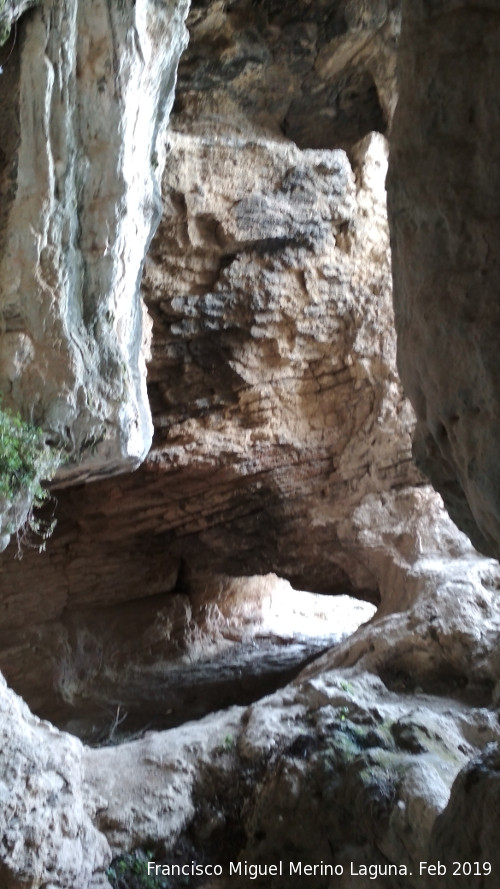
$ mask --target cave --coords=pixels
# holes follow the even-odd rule
[[[263,0],[6,0],[0,4],[0,761],[0,889],[236,889],[240,887],[331,889],[491,888],[500,869],[496,836],[500,743],[498,396],[497,69],[499,26],[497,3],[471,0],[299,0],[292,4]]]

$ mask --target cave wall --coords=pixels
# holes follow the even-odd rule
[[[413,873],[385,880],[388,889],[430,889],[436,879],[417,875],[420,860],[472,854],[497,860],[489,802],[498,776],[499,571],[495,561],[480,557],[444,513],[439,499],[410,462],[410,440],[415,422],[397,379],[384,190],[385,136],[365,134],[374,126],[390,135],[395,97],[393,67],[399,18],[397,4],[356,2],[287,8],[273,2],[194,3],[191,48],[181,66],[178,96],[165,155],[163,219],[144,271],[143,294],[153,321],[149,390],[155,427],[154,445],[146,464],[133,475],[55,490],[59,525],[43,556],[26,548],[19,562],[8,549],[0,562],[0,667],[41,713],[58,715],[68,703],[85,716],[85,697],[99,704],[130,655],[141,657],[122,673],[127,692],[141,698],[158,679],[157,710],[167,707],[159,661],[184,644],[191,614],[220,604],[213,575],[275,569],[302,584],[330,593],[350,588],[381,602],[377,617],[279,692],[251,706],[235,707],[165,733],[151,732],[120,747],[92,750],[38,718],[1,681],[2,780],[0,784],[0,878],[7,889],[44,884],[59,889],[109,889],[105,871],[114,855],[153,843],[158,857],[239,855],[255,863],[280,855],[362,866],[396,864]],[[401,231],[415,248],[419,219],[437,251],[443,247],[427,217],[440,184],[427,193],[417,180],[428,145],[408,119],[412,95],[406,65],[417,83],[432,68],[439,86],[453,54],[440,66],[441,40],[481,40],[478,23],[491,25],[484,2],[465,15],[465,4],[407,4],[391,182],[397,319],[402,325],[401,293],[418,293],[426,265],[401,250]],[[411,358],[424,334],[403,324],[399,361],[420,418],[417,442],[424,422]],[[81,472],[115,471],[115,453],[98,448],[97,462]],[[48,4],[42,4],[25,23],[45,40]],[[14,101],[25,44],[22,25],[11,68]],[[258,97],[267,81],[277,102],[271,115]],[[313,117],[325,126],[308,126],[308,89],[314,90]],[[148,159],[153,172],[163,168],[162,144]],[[112,8],[120,23],[133,9],[126,4]],[[439,113],[443,127],[454,106],[443,101]],[[405,191],[402,164],[412,202],[400,208]],[[107,713],[111,734],[120,709]],[[132,26],[126,32],[139,53]],[[431,313],[414,309],[419,322]],[[483,871],[477,886],[491,884]],[[122,702],[115,683],[113,704]],[[347,874],[338,887],[353,885]]]
[[[81,654],[70,626],[83,609],[94,610],[93,631],[99,641],[111,608],[129,603],[141,623],[147,597],[160,597],[150,611],[151,626],[170,592],[195,595],[208,577],[220,574],[247,575],[275,572],[299,588],[326,593],[351,593],[380,601],[380,577],[363,555],[351,516],[367,497],[423,483],[409,455],[413,416],[396,374],[385,187],[388,145],[382,132],[366,133],[367,127],[388,130],[395,96],[393,76],[399,19],[395,3],[379,3],[376,9],[340,3],[335,14],[323,5],[284,10],[271,4],[194,4],[188,22],[193,39],[183,59],[165,153],[162,220],[145,263],[142,292],[153,325],[147,388],[156,432],[151,453],[138,472],[85,486],[53,487],[58,526],[43,555],[22,544],[23,560],[14,560],[12,551],[1,563],[3,641],[0,663],[10,682],[42,713],[55,718],[68,686],[58,665],[70,635],[70,660],[80,664]],[[332,109],[332,94],[344,96],[330,122],[328,148],[294,143],[285,128],[288,105],[301,110],[304,127],[309,119],[303,97],[311,82],[322,102],[321,121]],[[295,42],[303,22],[323,59],[332,51],[345,61],[341,70],[313,66],[313,55]],[[385,118],[378,107],[368,116],[365,93],[347,86],[369,76],[378,82]],[[279,102],[264,114],[267,79],[281,85]],[[84,662],[91,674],[102,642],[90,640]],[[219,45],[223,36],[231,50],[232,65]]]
[[[395,318],[398,337],[398,367],[417,416],[414,450],[416,461],[442,496],[453,519],[482,551],[496,557],[500,554],[499,421],[499,352],[498,245],[500,232],[497,212],[499,181],[496,147],[499,127],[497,96],[499,33],[497,3],[447,2],[406,2],[399,66],[400,97],[391,138],[391,164],[388,186],[393,262]]]
[[[4,404],[43,427],[49,441],[63,450],[66,458],[59,479],[95,477],[138,466],[149,449],[153,432],[145,383],[145,363],[150,335],[138,293],[144,255],[162,211],[158,178],[164,158],[164,132],[173,97],[177,61],[187,39],[183,23],[188,3],[121,2],[63,3],[47,0],[24,12],[26,4],[8,4],[1,14],[15,20],[3,49],[2,100],[2,139],[0,189],[2,208],[0,281],[2,342],[0,368],[0,392]]]

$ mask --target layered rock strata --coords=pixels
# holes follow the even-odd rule
[[[499,565],[478,555],[445,515],[439,497],[423,484],[410,461],[411,414],[396,375],[383,178],[386,150],[382,135],[365,136],[365,126],[387,130],[395,91],[382,75],[397,27],[396,5],[348,2],[325,6],[302,3],[298,12],[267,2],[195,3],[191,19],[193,51],[186,57],[164,179],[164,216],[144,277],[144,294],[154,322],[149,392],[156,426],[155,446],[145,467],[132,476],[59,492],[59,528],[44,557],[27,552],[20,563],[4,557],[1,566],[1,668],[41,713],[55,713],[63,722],[74,704],[75,731],[89,731],[86,707],[113,698],[108,741],[116,739],[126,694],[145,700],[155,679],[160,690],[153,707],[168,719],[164,665],[178,652],[195,662],[199,649],[244,627],[244,582],[224,580],[225,600],[214,575],[274,570],[303,586],[332,593],[349,588],[380,602],[377,618],[307,668],[294,682],[268,698],[115,747],[91,750],[33,716],[4,685],[0,687],[3,741],[0,876],[6,889],[44,885],[54,889],[102,889],[119,869],[106,871],[113,857],[133,853],[134,874],[149,849],[159,861],[219,863],[227,870],[218,887],[238,885],[227,873],[228,860],[265,865],[284,860],[285,881],[262,877],[256,886],[290,887],[289,860],[338,866],[340,889],[347,889],[373,886],[373,867],[384,889],[432,889],[436,877],[419,874],[421,861],[477,858],[497,864],[488,806],[498,776]],[[307,126],[307,91],[312,84],[324,124],[333,94],[339,98],[319,145],[320,128]],[[269,116],[257,96],[265,72],[277,105]],[[430,6],[408,5],[409,30],[416,15],[424,25]],[[331,876],[320,871],[314,885],[329,887]],[[30,14],[40,29],[48,6]],[[492,885],[484,868],[475,883]],[[116,681],[123,668],[125,691]]]
[[[356,885],[373,886],[373,867],[380,868],[379,882],[388,889],[429,889],[436,879],[419,865],[439,858],[447,868],[446,885],[452,885],[453,861],[481,860],[481,875],[469,885],[489,886],[486,862],[497,862],[481,789],[495,786],[500,732],[496,709],[498,700],[498,655],[494,647],[500,624],[498,563],[478,556],[464,535],[458,534],[431,489],[367,498],[353,518],[365,556],[378,579],[383,603],[378,617],[305,670],[293,684],[246,709],[234,708],[218,716],[125,746],[116,751],[89,751],[85,762],[90,785],[108,801],[97,816],[114,852],[145,848],[146,836],[158,861],[213,861],[224,865],[224,879],[201,881],[204,886],[248,885],[248,875],[228,877],[228,861],[268,865],[282,860],[284,876],[260,876],[255,885],[277,887],[303,884],[304,875],[290,877],[289,862],[324,863],[343,868],[335,882],[342,889]],[[110,769],[121,758],[134,786],[152,788],[145,803],[143,834],[123,786],[118,790]],[[331,887],[331,875],[316,871],[315,885]],[[467,798],[473,805],[459,824]]]
[[[6,559],[0,569],[5,592],[1,604],[5,640],[0,660],[10,679],[39,712],[56,718],[68,689],[54,653],[71,647],[62,660],[78,663],[82,656],[69,627],[89,609],[126,607],[142,626],[146,598],[176,593],[197,596],[208,575],[276,572],[300,588],[324,592],[352,592],[378,601],[377,581],[360,558],[350,515],[366,495],[421,481],[410,461],[411,412],[403,399],[396,373],[384,183],[388,149],[382,134],[363,135],[367,125],[362,98],[356,118],[354,92],[349,157],[342,148],[299,148],[283,135],[283,119],[263,120],[260,83],[279,68],[288,96],[302,94],[306,78],[275,37],[278,26],[290,36],[297,33],[296,14],[239,6],[230,9],[194,7],[190,17],[192,45],[183,62],[163,181],[163,218],[147,262],[142,290],[154,324],[148,388],[156,431],[153,450],[145,466],[134,475],[88,487],[56,491],[58,528],[43,558],[27,551],[19,564]],[[345,77],[322,69],[324,102],[333,83],[347,83],[353,71],[381,70],[387,53],[394,55],[398,9],[383,4],[371,17],[340,4],[330,38],[345,62]],[[230,77],[224,56],[210,61],[219,26],[238,48],[238,76]],[[321,23],[329,14],[321,5],[309,14],[319,50],[326,38]],[[27,665],[34,635],[45,639],[53,626],[53,643]],[[259,46],[270,45],[253,68],[247,54],[250,36],[258,32]],[[346,142],[342,115],[332,146]],[[220,86],[210,92],[204,79],[209,69]],[[89,652],[100,650],[99,632],[88,640]],[[43,602],[44,626],[35,626]],[[389,90],[391,63],[384,82]]]
[[[440,860],[448,868],[442,884],[451,886],[452,861],[481,860],[481,874],[470,886],[490,886],[485,863],[496,863],[495,846],[485,808],[498,773],[498,656],[492,644],[500,629],[498,563],[477,555],[463,535],[458,535],[430,489],[366,499],[353,519],[382,592],[383,606],[380,616],[306,669],[291,685],[248,707],[235,707],[163,733],[152,732],[120,746],[92,750],[34,718],[3,684],[0,693],[6,726],[2,748],[9,804],[1,808],[3,886],[47,884],[62,889],[107,886],[106,875],[134,873],[152,856],[158,863],[222,865],[222,878],[195,881],[205,887],[248,886],[248,872],[229,874],[229,863],[268,866],[283,861],[283,876],[261,873],[254,885],[277,888],[303,884],[304,874],[290,873],[290,862],[336,867],[340,889],[357,885],[369,888],[376,876],[386,889],[431,889],[436,877],[420,871],[420,862]],[[316,870],[315,885],[326,888],[332,884],[327,868]],[[403,585],[407,594],[399,610],[394,609]],[[455,821],[468,804],[467,817]],[[439,546],[433,557],[428,543]]]
[[[354,170],[344,152],[300,151],[288,142],[200,139],[172,133],[168,169],[164,177],[165,213],[147,265],[144,287],[154,329],[149,391],[157,430],[155,447],[144,468],[123,479],[56,493],[58,526],[45,555],[26,552],[21,562],[5,558],[0,569],[5,592],[1,604],[5,643],[0,660],[9,680],[42,714],[54,716],[54,689],[51,682],[40,699],[40,662],[28,667],[25,655],[40,612],[47,624],[89,608],[118,606],[130,600],[140,622],[146,598],[174,591],[195,596],[208,574],[253,574],[272,571],[290,580],[295,587],[320,592],[352,592],[378,601],[378,582],[363,560],[350,518],[365,497],[421,481],[410,460],[411,413],[402,396],[395,368],[384,184],[387,150],[383,135],[368,136],[352,150]]]

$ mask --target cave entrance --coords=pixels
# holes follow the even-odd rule
[[[175,593],[120,605],[119,609],[104,609],[99,628],[89,614],[75,614],[68,635],[67,657],[60,667],[59,685],[62,696],[74,711],[66,710],[61,726],[91,743],[114,744],[150,729],[166,729],[230,706],[249,704],[291,681],[307,663],[351,634],[376,613],[375,605],[347,596],[327,596],[296,590],[286,581],[273,574],[241,578],[221,576],[190,584],[190,593]]]
[[[32,627],[30,649],[10,648],[10,655],[1,665],[7,680],[37,715],[93,745],[115,744],[139,736],[148,730],[164,730],[233,705],[248,705],[290,682],[305,665],[352,633],[375,614],[375,605],[347,596],[326,596],[295,590],[289,583],[273,574],[241,578],[217,576],[190,585],[189,592],[170,592],[103,607],[81,607],[69,609],[58,619]]]

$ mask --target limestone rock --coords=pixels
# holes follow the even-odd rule
[[[432,889],[436,880],[418,876],[418,862],[458,849],[497,862],[488,816],[498,779],[499,564],[476,553],[410,463],[410,439],[414,423],[396,374],[384,185],[386,146],[383,135],[365,136],[365,126],[389,130],[394,94],[391,71],[399,11],[393,3],[291,4],[199,1],[191,12],[192,50],[186,57],[165,170],[163,219],[148,260],[143,290],[153,321],[149,390],[156,430],[152,456],[136,474],[59,492],[59,528],[45,556],[1,561],[0,663],[37,709],[50,701],[56,715],[74,699],[85,730],[90,710],[111,702],[110,729],[118,728],[124,689],[168,721],[171,701],[158,677],[167,662],[206,674],[209,653],[260,639],[262,613],[250,607],[252,580],[228,580],[226,575],[274,571],[305,588],[338,593],[350,589],[381,603],[376,617],[310,664],[292,683],[260,700],[112,747],[92,749],[42,723],[3,685],[0,721],[3,743],[0,875],[6,888],[103,889],[110,856],[152,848],[159,860],[221,862],[320,861],[342,867],[338,889],[370,889],[375,866],[380,889]],[[93,32],[88,4],[54,6],[46,0],[24,22],[9,71],[9,124],[0,229],[22,215],[26,186],[8,190],[25,146],[14,114],[30,75],[51,86],[52,105],[42,101],[50,150],[55,113],[84,92],[98,103],[120,84],[108,35],[99,49],[93,42],[102,25],[100,2]],[[50,307],[45,323],[63,331],[67,318],[55,312],[62,270],[76,274],[94,253],[84,237],[99,229],[100,206],[85,205],[77,240],[66,198],[97,184],[83,162],[90,136],[81,131],[74,161],[48,168],[57,191],[34,192],[34,230],[48,249],[14,269],[27,286],[38,269],[42,304],[19,297],[12,280],[12,228],[5,257],[9,285],[3,366],[16,400],[48,356],[25,322]],[[57,301],[85,328],[85,311],[98,324],[73,345],[53,347],[63,405],[50,401],[48,372],[42,380],[40,405],[57,430],[95,408],[75,404],[68,379],[93,356],[112,365],[108,291],[120,260],[138,276],[142,261],[129,242],[105,264],[100,240],[78,304]],[[409,87],[404,78],[392,176],[397,288],[404,279],[400,234],[424,231],[438,184],[430,197],[411,178],[426,147],[403,164]],[[408,3],[403,67],[425,34],[424,75],[450,21],[453,41],[461,34],[463,3]],[[127,45],[120,58],[133,67],[146,47],[138,17],[149,5],[114,4],[111,19]],[[120,204],[120,193],[106,196],[103,220],[111,213],[115,246],[135,213],[146,243],[150,224],[133,206]],[[99,401],[111,429],[122,394],[119,372]],[[325,123],[331,98],[337,102],[331,127],[309,126],[304,98],[312,86],[317,100],[312,110]],[[117,455],[103,442],[83,473],[117,468]],[[417,343],[398,301],[402,367]],[[431,228],[435,251],[460,240],[451,223]],[[67,45],[60,49],[47,25],[48,11],[66,28]],[[65,78],[77,33],[77,57],[94,65]],[[288,889],[300,880],[286,871],[282,881],[260,879],[259,886]],[[163,156],[151,135],[146,161],[161,172]],[[485,370],[466,383],[486,380],[491,353],[481,338]],[[65,243],[73,251],[67,266],[52,257]],[[47,52],[26,69],[33,40]],[[139,365],[137,340],[128,326],[124,336]],[[411,202],[398,211],[406,172]],[[327,872],[315,876],[317,889],[332,885]],[[454,103],[441,101],[440,113],[453,119]],[[226,871],[217,889],[239,885]],[[479,447],[492,492],[491,461]],[[457,185],[453,156],[445,180]],[[488,13],[485,3],[475,7],[476,24]],[[467,46],[484,45],[471,27]],[[138,369],[132,404],[143,393]],[[470,825],[456,826],[465,811],[472,813]],[[129,141],[119,159],[127,171]],[[186,669],[178,689],[187,698]],[[42,216],[46,196],[54,217]],[[408,364],[409,390],[417,378]],[[228,703],[214,693],[211,706]],[[62,242],[61,218],[70,226]]]
[[[284,135],[302,149],[348,148],[371,131],[386,133],[389,129],[396,99],[395,76],[396,49],[400,26],[400,0],[379,0],[367,3],[363,0],[297,0],[291,5],[269,0],[257,3],[241,0],[226,3],[215,0],[193,0],[188,21],[190,45],[180,64],[175,112],[178,126],[187,134],[203,135],[209,131],[227,135],[228,127],[244,137],[251,128],[256,135],[278,137]]]
[[[379,615],[311,665],[289,686],[247,707],[234,707],[162,733],[148,732],[143,738],[117,746],[83,751],[83,785],[71,784],[71,793],[83,803],[115,857],[137,849],[153,848],[156,860],[183,863],[190,860],[222,863],[226,869],[220,887],[244,884],[249,878],[228,877],[228,862],[240,859],[252,865],[277,861],[318,861],[343,867],[340,889],[352,886],[351,868],[367,877],[355,877],[365,889],[370,885],[367,867],[406,867],[412,878],[391,871],[380,883],[387,889],[431,889],[432,879],[418,876],[418,863],[445,849],[456,809],[453,801],[475,784],[462,777],[496,765],[489,744],[500,742],[497,714],[499,662],[494,643],[500,629],[499,568],[495,561],[479,556],[453,526],[434,491],[408,489],[365,498],[353,516],[361,571],[370,572],[380,587],[382,603]],[[229,587],[228,616],[245,628],[244,586]],[[485,822],[478,793],[469,834],[472,845]],[[288,887],[299,879],[288,874],[281,881],[260,879],[259,886]],[[328,887],[329,874],[317,874],[317,887]],[[102,866],[96,858],[94,880],[102,879]],[[25,724],[40,724],[23,709]],[[72,884],[60,875],[60,887]],[[71,741],[79,757],[82,746]],[[483,859],[490,850],[486,836]]]
[[[25,695],[35,710],[54,686],[42,688],[47,671],[52,677],[53,646],[41,646],[35,659],[30,655],[32,634],[45,638],[64,612],[68,629],[78,620],[106,623],[113,607],[118,637],[105,650],[119,648],[119,606],[134,602],[124,613],[153,614],[145,599],[175,592],[194,597],[210,575],[278,573],[296,588],[319,592],[353,593],[378,601],[378,580],[363,564],[351,516],[367,496],[421,481],[410,460],[411,411],[403,398],[395,369],[384,182],[387,149],[383,135],[368,136],[352,151],[352,165],[343,151],[301,151],[288,142],[200,139],[172,133],[170,157],[164,179],[165,213],[147,265],[144,289],[153,320],[153,346],[149,388],[157,432],[153,451],[145,466],[131,476],[56,493],[58,526],[45,555],[25,553],[21,562],[3,559],[0,569],[4,593],[0,600],[5,639],[0,662],[14,688]],[[241,182],[241,166],[248,171],[246,182]]]
[[[437,859],[458,862],[460,866],[458,872],[471,889],[481,889],[490,885],[495,873],[499,873],[500,861],[498,845],[498,827],[497,806],[499,787],[500,759],[498,742],[486,745],[482,753],[470,760],[457,777],[453,785],[448,805],[436,821],[433,830],[430,854]],[[457,886],[457,868],[449,867],[442,879],[443,887]]]
[[[284,876],[266,877],[263,870],[256,885],[276,888],[301,885],[305,875],[289,875],[290,862],[321,863],[345,868],[335,884],[344,889],[353,885],[352,868],[359,874],[364,866],[404,868],[412,876],[380,880],[385,889],[426,889],[433,883],[418,876],[418,861],[429,860],[429,844],[436,817],[445,809],[453,780],[470,757],[500,736],[497,722],[486,711],[420,693],[413,697],[388,690],[377,676],[356,668],[329,671],[309,668],[309,675],[249,708],[234,708],[162,734],[152,734],[118,748],[86,751],[85,772],[90,790],[101,797],[97,823],[116,855],[150,843],[157,861],[183,864],[192,861],[222,864],[223,876],[202,886],[248,886],[248,872],[229,876],[229,861],[263,866],[283,861]],[[327,872],[316,872],[315,885],[326,888],[332,884]],[[372,876],[356,882],[366,889]]]
[[[206,578],[190,595],[172,593],[104,607],[78,607],[44,621],[10,629],[2,638],[1,668],[9,682],[23,695],[37,714],[92,744],[113,744],[150,728],[164,729],[231,705],[249,703],[291,680],[311,659],[339,641],[373,616],[375,606],[344,596],[327,598],[297,591],[273,575],[250,578]]]
[[[100,786],[105,800],[98,822],[115,853],[144,845],[138,825],[144,817],[144,836],[152,836],[158,860],[172,862],[194,859],[224,863],[224,878],[204,886],[247,886],[248,876],[228,876],[228,862],[239,860],[253,866],[283,861],[334,864],[345,869],[335,884],[344,889],[355,885],[372,886],[374,866],[385,889],[430,889],[435,878],[419,873],[419,861],[470,857],[495,859],[480,788],[472,801],[463,797],[475,787],[471,774],[485,776],[495,767],[500,733],[496,715],[498,659],[494,644],[500,628],[500,610],[496,593],[500,579],[498,563],[478,555],[450,521],[438,496],[429,489],[409,489],[366,499],[355,514],[360,560],[379,582],[383,604],[377,617],[312,664],[290,685],[244,710],[236,708],[160,735],[150,735],[115,751],[117,762],[137,762],[133,780],[154,789],[144,803],[144,814],[130,818],[122,784],[116,803],[110,751],[89,751],[86,761],[91,788]],[[258,886],[300,886],[300,878],[286,871],[282,878],[260,876]],[[476,815],[458,830],[455,819],[471,804]],[[315,886],[331,886],[329,873],[316,873]],[[148,811],[162,812],[157,831]],[[455,829],[457,839],[447,843]],[[463,855],[458,851],[464,836]]]
[[[22,572],[36,571],[38,587],[65,590],[75,604],[133,595],[145,562],[155,591],[172,589],[180,566],[184,566],[179,580],[189,585],[188,572],[251,574],[272,571],[290,580],[296,588],[324,592],[359,590],[356,558],[346,534],[340,544],[339,531],[366,494],[421,481],[410,460],[411,412],[401,393],[395,367],[387,232],[385,228],[385,144],[382,136],[371,137],[358,148],[354,174],[345,153],[301,152],[289,143],[236,143],[238,164],[230,162],[234,144],[172,135],[175,148],[164,183],[166,212],[148,262],[144,293],[153,318],[153,348],[149,388],[157,433],[155,445],[146,465],[132,476],[58,493],[58,527],[46,557],[34,564],[26,554]],[[65,546],[71,542],[72,566],[64,579],[58,567]],[[250,194],[240,181],[240,168],[253,168]],[[99,566],[107,564],[108,592],[99,591]],[[1,567],[5,581],[18,567],[7,561]],[[290,235],[276,225],[280,214],[285,212]],[[80,569],[91,556],[94,568],[91,575]],[[366,593],[376,598],[376,587],[366,578]],[[305,546],[304,528],[315,528]]]
[[[82,765],[82,745],[75,737],[64,735],[32,715],[25,704],[7,688],[4,680],[0,676],[0,877],[3,889],[26,887],[54,886],[58,889],[105,889],[103,872],[110,859],[109,848],[104,836],[94,827],[95,803],[84,784]]]
[[[68,699],[81,702],[83,722],[98,704],[115,705],[103,715],[112,724],[118,704],[128,708],[104,673],[103,652],[113,652],[115,679],[130,653],[128,628],[136,621],[144,635],[172,591],[179,595],[175,623],[211,576],[276,573],[300,589],[379,598],[378,579],[363,563],[350,517],[367,496],[421,481],[410,460],[411,411],[401,392],[396,372],[384,182],[388,147],[381,133],[364,135],[364,126],[329,141],[349,149],[299,148],[279,130],[285,124],[259,117],[259,85],[273,53],[290,70],[285,81],[299,98],[306,82],[280,46],[275,29],[297,36],[297,21],[286,19],[291,11],[237,4],[227,14],[217,5],[194,8],[190,20],[193,42],[184,62],[163,180],[163,218],[147,262],[142,290],[154,324],[148,388],[156,431],[154,448],[145,466],[133,475],[56,492],[58,528],[43,557],[26,552],[21,562],[2,560],[0,608],[3,622],[0,662],[15,690],[21,690],[35,710],[64,721]],[[342,4],[335,14],[320,3],[311,23],[318,45],[325,46],[322,22],[328,17],[337,46],[345,49],[345,72],[322,71],[323,82],[346,85],[353,71],[384,69],[385,50],[393,55],[397,24],[396,4]],[[223,87],[238,103],[244,99],[244,82],[229,78],[223,55],[218,71],[205,65],[203,52],[219,55],[213,47],[220,15],[245,51],[254,28],[273,46],[265,66],[248,87],[249,104],[233,119],[223,101]],[[211,95],[203,87],[208,68],[220,81],[220,117],[209,114]],[[192,135],[194,93],[199,86],[200,120]],[[358,111],[363,119],[363,92]]]
[[[400,50],[399,75],[400,98],[392,132],[389,188],[396,324],[398,335],[398,362],[403,382],[418,418],[414,447],[417,462],[441,494],[452,517],[482,551],[497,558],[500,553],[500,497],[498,479],[499,423],[499,356],[498,261],[499,222],[497,210],[499,187],[495,156],[498,139],[498,11],[496,4],[446,0],[435,4],[410,0],[404,4],[404,26]]]
[[[458,532],[444,510],[440,498],[430,488],[395,492],[379,498],[369,496],[352,517],[359,536],[359,555],[362,566],[377,578],[381,594],[381,604],[376,621],[358,631],[354,638],[336,648],[327,662],[340,666],[359,664],[378,673],[390,689],[411,692],[421,689],[431,694],[450,696],[487,707],[494,707],[499,664],[495,641],[500,629],[500,606],[497,592],[500,585],[500,569],[496,561],[479,555],[464,535]]]
[[[84,478],[136,466],[149,450],[152,428],[145,383],[148,326],[144,324],[138,287],[144,255],[160,216],[159,174],[163,164],[165,126],[172,103],[177,61],[186,41],[183,21],[188,7],[184,0],[158,4],[143,0],[113,4],[102,2],[56,2],[45,0],[17,22],[15,40],[2,77],[2,114],[0,266],[2,341],[0,387],[4,400],[44,427],[48,437],[80,462],[80,468],[67,466],[64,476]],[[9,15],[20,14],[27,4],[9,4]]]

